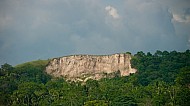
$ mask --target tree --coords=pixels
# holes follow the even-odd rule
[[[158,56],[158,57],[162,56],[163,53],[161,52],[163,51],[157,50],[154,55],[154,56]]]
[[[18,105],[38,105],[40,99],[44,99],[42,98],[46,96],[43,95],[46,95],[46,91],[47,92],[45,88],[44,89],[44,85],[35,83],[33,82],[26,82],[18,85],[18,90],[15,90],[13,93],[12,98],[13,104]]]
[[[6,64],[1,65],[0,72],[0,76],[1,76],[11,73],[8,71],[12,71],[14,69],[10,64],[4,63]]]
[[[103,100],[91,100],[93,101],[88,101],[84,103],[84,106],[109,106],[107,102]]]
[[[138,52],[136,52],[138,53],[133,56],[140,57],[144,57],[145,55],[146,54],[142,51]]]
[[[188,106],[190,103],[190,67],[185,67],[181,69],[179,74],[177,76],[176,81],[177,85],[178,83],[179,89],[176,95],[177,95],[176,100],[178,105],[179,104],[184,106]]]
[[[112,106],[137,106],[136,100],[132,97],[130,97],[127,95],[120,95],[122,96],[115,97],[115,98],[111,103]]]
[[[190,86],[190,67],[185,67],[181,69],[179,74],[177,75],[176,82],[181,85],[184,86]]]
[[[6,64],[2,65],[1,66],[2,71],[8,71],[13,70],[13,68],[10,64],[4,63]]]

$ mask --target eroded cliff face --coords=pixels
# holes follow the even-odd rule
[[[131,74],[129,73],[135,73],[136,71],[136,69],[131,68],[130,59],[131,59],[131,55],[127,54],[114,54],[112,55],[74,55],[57,58],[51,60],[46,68],[46,72],[51,75],[55,77],[63,77],[67,79],[67,80],[76,81],[86,81],[89,79],[99,80],[99,79],[107,77],[113,77],[116,75],[123,76],[127,76]]]

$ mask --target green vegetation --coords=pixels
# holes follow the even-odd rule
[[[180,106],[189,106],[190,102],[190,50],[186,50],[185,52],[178,52],[174,51],[170,52],[164,51],[157,51],[153,54],[149,53],[146,54],[141,51],[134,55],[131,60],[132,66],[138,70],[138,72],[129,76],[125,77],[105,78],[98,81],[94,80],[88,80],[85,85],[78,82],[66,82],[63,78],[57,79],[53,78],[44,72],[45,67],[48,63],[48,60],[40,60],[26,63],[13,67],[7,63],[2,65],[0,69],[0,106],[51,106],[116,106]]]
[[[15,67],[15,68],[24,67],[30,65],[35,66],[33,67],[43,68],[41,69],[45,68],[45,67],[49,62],[51,60],[36,60],[38,61],[33,61],[21,64],[20,64],[16,66]]]

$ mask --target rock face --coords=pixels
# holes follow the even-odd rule
[[[67,80],[76,81],[84,81],[84,82],[89,79],[94,79],[96,80],[107,77],[122,76],[127,76],[131,74],[129,73],[135,73],[136,71],[136,69],[131,68],[130,59],[131,59],[131,55],[127,54],[114,54],[112,55],[75,55],[67,56],[59,58],[55,58],[50,61],[46,68],[46,72],[51,75],[55,77],[61,77],[61,76],[67,79]]]

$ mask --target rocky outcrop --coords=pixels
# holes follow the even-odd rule
[[[112,55],[75,55],[67,56],[59,58],[55,58],[51,60],[46,68],[46,72],[51,75],[55,77],[61,77],[61,76],[67,79],[67,80],[76,81],[84,81],[84,82],[89,79],[94,79],[96,80],[107,77],[113,77],[117,75],[122,76],[127,76],[131,74],[129,73],[135,73],[136,71],[136,69],[131,68],[130,59],[131,61],[131,55],[129,54],[114,54]]]

